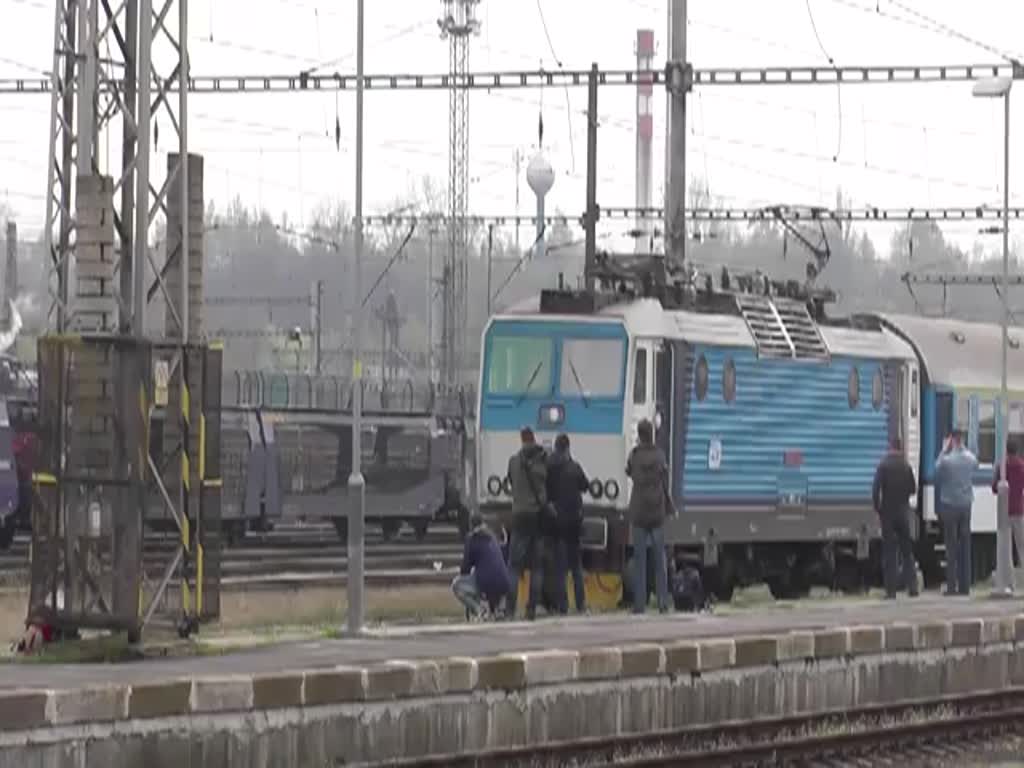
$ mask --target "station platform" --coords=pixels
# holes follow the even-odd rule
[[[111,683],[128,684],[214,675],[246,676],[392,661],[492,655],[550,649],[577,650],[631,644],[736,637],[861,626],[882,626],[895,623],[1009,617],[1024,613],[1024,600],[995,600],[986,596],[948,597],[927,593],[917,598],[811,601],[738,610],[726,609],[716,613],[648,613],[641,616],[625,613],[545,618],[532,622],[503,622],[368,629],[363,637],[315,640],[268,645],[222,655],[181,658],[157,658],[120,664],[13,664],[0,667],[0,689],[29,687],[56,690]]]
[[[858,707],[941,700],[1024,685],[1024,601],[925,595],[916,599],[808,601],[702,614],[599,615],[484,624],[382,628],[359,637],[285,642],[217,656],[157,659],[119,664],[0,664],[0,767],[38,765],[48,768],[207,765],[265,768],[272,766],[379,765],[432,756],[447,766],[454,755],[801,714],[847,711]]]

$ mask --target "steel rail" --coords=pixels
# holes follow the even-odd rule
[[[873,747],[934,740],[951,741],[963,732],[1024,727],[1024,686],[959,696],[954,695],[804,715],[778,717],[752,721],[736,721],[621,736],[594,738],[469,753],[428,756],[387,763],[396,768],[490,768],[524,765],[532,767],[563,765],[573,761],[590,766],[631,766],[635,768],[676,765],[713,766],[841,753]],[[851,726],[883,720],[879,725],[854,731],[816,736],[779,738],[785,734]],[[901,724],[883,721],[931,713],[927,721]],[[943,718],[940,713],[950,708],[957,713]]]

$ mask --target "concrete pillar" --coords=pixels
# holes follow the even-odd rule
[[[117,303],[113,281],[117,257],[114,247],[114,235],[113,178],[98,174],[90,174],[77,177],[76,213],[77,231],[73,268],[75,289],[72,302],[73,328],[87,332],[113,332],[116,328]]]
[[[203,219],[204,213],[203,156],[190,153],[188,157],[189,201],[189,260],[188,311],[189,321],[188,335],[190,340],[198,342],[202,331],[204,253]],[[181,230],[181,196],[179,182],[176,176],[171,182],[167,199],[167,235],[166,246],[168,256],[175,253],[180,246]],[[165,278],[171,303],[180,318],[181,286],[181,260],[176,257]],[[165,333],[168,338],[180,338],[172,311],[168,308],[165,313]],[[169,154],[168,159],[168,174],[178,165],[178,154]]]

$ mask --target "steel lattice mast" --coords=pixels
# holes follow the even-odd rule
[[[442,276],[441,381],[449,387],[457,384],[464,360],[468,306],[468,234],[467,221],[469,168],[468,145],[469,115],[468,91],[469,57],[469,37],[479,32],[480,24],[476,17],[476,10],[480,0],[442,0],[442,15],[438,22],[442,37],[449,39],[449,245]]]

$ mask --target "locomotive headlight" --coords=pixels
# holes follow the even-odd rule
[[[616,500],[618,498],[620,491],[618,483],[613,479],[609,479],[604,485],[604,493],[607,498],[612,501]]]
[[[487,481],[487,490],[490,496],[499,496],[502,490],[502,480],[496,475],[491,475]]]
[[[539,425],[543,428],[550,428],[557,427],[563,423],[565,419],[565,413],[564,409],[561,405],[553,404],[548,404],[540,407],[538,418]]]
[[[511,496],[512,494],[512,486],[510,477],[506,476],[502,482],[501,487],[506,495]]]
[[[595,479],[590,482],[589,491],[590,495],[596,500],[602,498],[604,487],[599,479]]]

